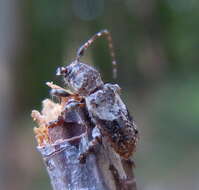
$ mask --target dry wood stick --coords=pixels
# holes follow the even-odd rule
[[[136,181],[133,173],[134,165],[132,161],[122,159],[111,147],[106,137],[102,137],[100,141],[96,142],[96,137],[98,138],[99,131],[95,132],[93,124],[89,117],[82,98],[76,95],[72,95],[62,99],[60,103],[55,103],[48,99],[43,102],[43,109],[41,114],[37,111],[33,110],[32,115],[33,119],[37,121],[39,128],[35,128],[36,138],[38,142],[38,146],[37,148],[41,154],[50,178],[52,186],[54,190],[136,190]],[[78,103],[72,108],[68,110],[67,106],[72,99]],[[97,143],[89,149],[88,148],[92,141]]]

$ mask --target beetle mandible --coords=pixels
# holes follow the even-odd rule
[[[84,63],[80,62],[80,57],[84,55],[85,50],[99,37],[106,36],[109,43],[109,46],[111,53],[113,68],[113,72],[116,76],[116,66],[115,55],[113,50],[112,39],[109,31],[105,29],[99,32],[94,35],[85,43],[78,49],[76,59],[72,63],[67,66],[63,67],[59,67],[57,70],[57,75],[62,75],[66,84],[73,91],[77,94],[81,96],[85,99],[86,107],[88,111],[90,118],[100,132],[102,136],[108,137],[110,143],[113,148],[121,157],[128,160],[135,150],[138,137],[138,130],[136,129],[136,125],[133,118],[130,115],[128,110],[126,106],[121,99],[119,94],[120,92],[120,87],[116,84],[109,84],[111,83],[104,84],[98,71],[92,67]],[[61,91],[53,91],[52,94],[59,96],[65,96]]]

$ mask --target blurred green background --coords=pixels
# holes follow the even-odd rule
[[[102,74],[104,81],[117,83],[121,86],[123,99],[135,118],[140,132],[140,139],[135,157],[136,166],[135,173],[139,190],[199,190],[199,153],[198,149],[199,143],[199,72],[199,0],[112,0],[108,1],[100,0],[32,0],[28,1],[22,0],[0,0],[0,6],[0,142],[0,190],[47,190],[51,189],[49,180],[40,156],[36,149],[36,145],[32,129],[35,125],[30,118],[31,109],[40,109],[42,100],[48,96],[49,89],[45,86],[45,81],[53,81],[61,85],[61,80],[55,76],[55,71],[58,66],[68,64],[74,59],[77,48],[91,36],[98,31],[105,28],[109,29],[112,33],[118,65],[118,77],[115,82],[112,78],[112,67],[106,40],[101,39],[97,40],[82,59],[86,63],[91,64],[98,68]]]

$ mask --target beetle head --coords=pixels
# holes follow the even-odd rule
[[[92,67],[86,64],[82,63],[77,60],[75,60],[69,65],[65,67],[61,67],[57,69],[57,75],[62,75],[64,78],[65,83],[76,93],[83,96],[87,96],[91,93],[93,92],[97,89],[103,86],[103,83],[99,72]]]

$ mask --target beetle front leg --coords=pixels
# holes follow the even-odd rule
[[[56,99],[57,97],[60,102],[61,102],[62,98],[67,98],[72,95],[63,89],[52,89],[50,90],[50,94],[53,98],[55,95]]]
[[[71,94],[66,91],[62,89],[52,89],[51,88],[50,93],[52,96],[61,97],[59,98],[64,97],[69,97]]]

